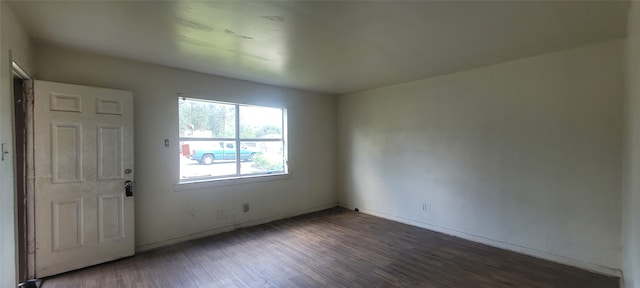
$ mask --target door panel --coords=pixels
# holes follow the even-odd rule
[[[134,255],[134,197],[125,197],[125,180],[133,181],[133,98],[131,92],[42,81],[35,81],[34,119],[35,133],[34,141],[36,186],[35,191],[36,277],[44,277],[128,256]]]
[[[98,164],[98,180],[106,180],[123,179],[124,168],[123,149],[124,142],[123,135],[123,126],[97,126],[98,135],[98,141],[97,139],[98,147]]]
[[[52,182],[57,184],[64,183],[82,182],[83,175],[82,138],[82,126],[78,123],[51,123],[51,143],[50,147],[51,155]]]
[[[52,217],[53,233],[53,251],[61,251],[72,248],[83,246],[84,244],[83,238],[84,232],[82,207],[83,207],[82,199],[74,199],[68,201],[52,203],[53,213]]]
[[[99,219],[99,242],[122,240],[126,236],[124,226],[124,194],[120,194],[118,195],[108,195],[100,196],[99,201],[99,211],[98,215]]]

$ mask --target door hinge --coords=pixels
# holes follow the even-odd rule
[[[34,254],[36,249],[37,249],[37,242],[35,241],[28,241],[27,250],[28,254]]]
[[[8,148],[8,144],[6,143],[2,143],[1,146],[1,161],[5,161],[6,155],[9,154]]]

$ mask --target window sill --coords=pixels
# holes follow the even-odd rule
[[[268,175],[256,175],[239,177],[229,178],[207,179],[184,182],[178,183],[174,185],[174,191],[178,192],[183,191],[198,190],[225,186],[247,184],[262,182],[273,181],[278,181],[287,180],[291,178],[291,173],[282,173],[284,174]]]

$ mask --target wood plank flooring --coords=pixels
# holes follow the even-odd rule
[[[140,254],[132,257],[44,279],[43,288],[78,287],[428,287],[579,287],[618,288],[619,279],[613,278],[487,246],[419,228],[339,208],[319,212],[186,242]]]

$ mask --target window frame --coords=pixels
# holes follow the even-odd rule
[[[235,110],[234,138],[222,137],[182,137],[180,134],[180,128],[178,128],[178,137],[180,145],[185,141],[199,141],[222,142],[222,145],[228,145],[228,143],[233,142],[235,146],[235,175],[226,175],[212,176],[194,177],[190,179],[181,178],[181,163],[177,172],[179,172],[177,185],[198,184],[213,183],[228,180],[252,179],[254,180],[249,182],[277,180],[285,176],[287,179],[289,175],[288,162],[288,147],[287,108],[283,107],[278,107],[229,102],[198,98],[180,96],[178,99],[178,127],[180,127],[180,101],[193,101],[224,105],[233,105]],[[242,142],[281,142],[283,152],[283,168],[281,171],[269,172],[259,172],[242,174],[241,167],[242,162],[240,159]],[[280,138],[241,138],[240,113],[240,107],[251,107],[277,109],[281,111],[281,129],[282,133]]]

